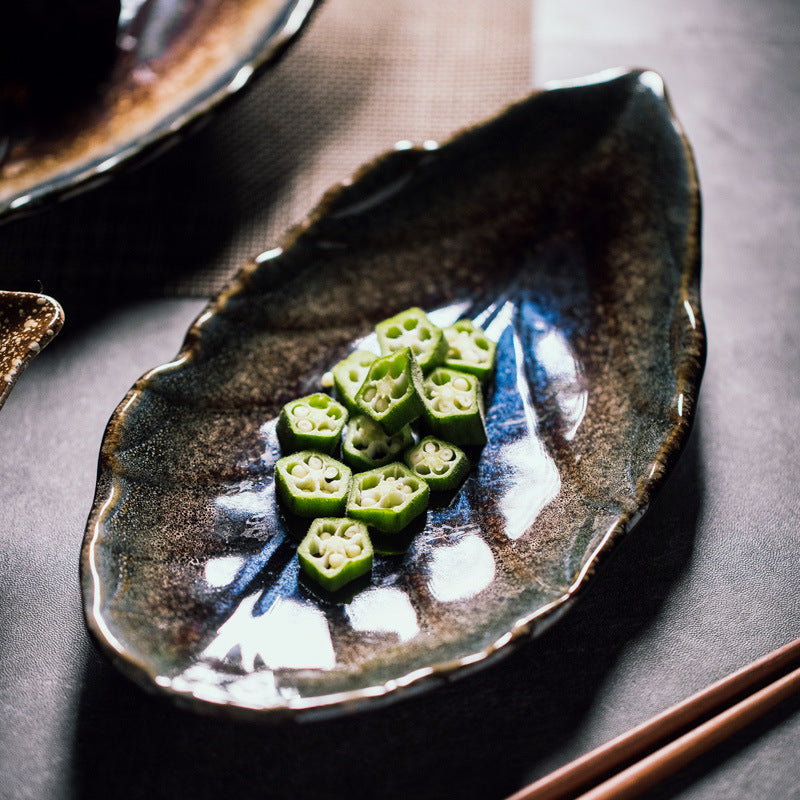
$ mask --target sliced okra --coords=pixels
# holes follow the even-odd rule
[[[442,330],[433,324],[422,309],[413,307],[377,324],[375,328],[381,351],[384,355],[406,348],[410,348],[421,370],[426,373],[443,362],[447,351],[447,344]]]
[[[480,383],[476,376],[447,368],[439,367],[424,380],[423,393],[427,424],[432,434],[444,440],[464,446],[485,444],[487,440]]]
[[[444,366],[450,368],[476,375],[482,382],[493,372],[496,344],[487,337],[483,330],[468,319],[463,319],[443,330],[448,345],[448,349],[444,361]]]
[[[370,572],[373,561],[373,550],[366,524],[344,517],[326,517],[313,520],[307,534],[298,547],[297,551],[299,563],[304,572],[326,590],[335,591],[357,578]]]
[[[276,430],[282,449],[286,452],[312,449],[331,454],[336,447],[349,414],[345,407],[325,393],[315,393],[286,403],[280,413]]]
[[[365,414],[357,414],[350,418],[344,437],[342,447],[342,460],[355,471],[363,471],[382,466],[393,461],[414,442],[410,426],[406,425],[397,433],[390,435],[386,433],[380,425]]]
[[[406,451],[404,458],[405,462],[414,474],[420,477],[428,483],[432,491],[442,491],[456,488],[462,481],[468,472],[470,467],[468,459],[462,450],[455,445],[432,436],[426,436],[415,446]]]
[[[391,435],[397,432],[420,416],[425,408],[421,398],[422,374],[409,348],[376,359],[370,366],[366,377],[356,396],[356,402],[359,410],[381,425],[385,432]]]
[[[333,367],[332,377],[337,397],[351,414],[357,413],[356,396],[369,370],[369,366],[377,357],[374,353],[363,350],[355,350]]]
[[[289,511],[302,517],[336,516],[343,513],[347,500],[352,472],[348,467],[328,455],[313,451],[301,451],[282,458],[277,462],[275,469],[275,483],[277,496]]]
[[[386,533],[396,533],[404,528],[427,508],[430,492],[427,482],[416,476],[403,464],[395,462],[385,466],[354,475],[347,503],[347,515]]]

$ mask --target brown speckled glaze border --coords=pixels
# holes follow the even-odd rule
[[[534,94],[482,125],[465,131],[440,147],[399,148],[365,167],[348,184],[331,190],[305,223],[242,270],[191,327],[177,359],[143,375],[113,414],[102,444],[95,501],[88,520],[80,565],[86,622],[103,651],[140,685],[202,710],[275,720],[313,718],[368,707],[428,688],[490,661],[554,622],[591,581],[604,558],[639,519],[685,444],[693,419],[705,358],[706,342],[700,304],[700,195],[693,157],[657,74],[646,70],[617,71]],[[441,325],[463,314],[477,320],[498,342],[498,368],[486,398],[489,444],[473,455],[472,471],[459,491],[432,504],[423,523],[399,546],[378,556],[370,580],[343,596],[323,596],[298,575],[295,528],[274,501],[275,418],[283,402],[317,388],[323,373],[355,346],[369,346],[372,325],[411,304],[425,308]]]
[[[254,78],[277,60],[298,35],[322,0],[204,0],[192,3],[176,3],[160,9],[159,15],[149,15],[152,3],[142,2],[132,20],[120,19],[116,65],[89,102],[85,102],[53,130],[35,129],[9,142],[4,139],[5,131],[0,127],[0,222],[38,210],[44,205],[106,182],[123,168],[146,157],[151,158],[252,84]],[[163,19],[164,9],[175,19]]]
[[[61,306],[53,299],[45,295],[26,292],[0,291],[0,408],[2,407],[13,387],[29,363],[57,334],[63,325],[64,315]]]

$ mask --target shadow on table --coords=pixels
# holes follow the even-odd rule
[[[279,727],[223,721],[183,711],[138,689],[98,656],[86,664],[85,690],[78,709],[73,758],[73,782],[80,798],[107,796],[123,800],[141,797],[378,798],[504,797],[543,772],[547,759],[566,747],[592,707],[595,693],[629,641],[654,624],[662,605],[691,559],[697,519],[703,502],[702,462],[697,431],[649,513],[603,568],[581,603],[540,638],[521,647],[499,663],[429,693],[351,717]]]

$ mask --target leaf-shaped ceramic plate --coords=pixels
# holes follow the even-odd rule
[[[131,677],[178,700],[275,718],[318,715],[352,709],[434,685],[535,635],[559,616],[592,578],[604,557],[638,520],[687,439],[706,353],[699,298],[700,203],[693,159],[656,73],[621,72],[535,94],[482,126],[466,131],[438,149],[398,149],[386,155],[325,197],[317,211],[279,247],[262,254],[197,318],[176,361],[153,369],[137,382],[112,416],[102,447],[97,491],[81,554],[85,618],[104,651]],[[317,389],[325,371],[368,337],[374,323],[411,305],[422,306],[442,325],[463,315],[477,320],[498,343],[498,365],[486,402],[489,439],[459,492],[438,501],[398,552],[378,555],[370,581],[347,597],[324,597],[297,575],[296,530],[275,505],[276,416],[284,402]]]
[[[118,27],[116,60],[108,76],[85,102],[46,127],[31,120],[14,133],[6,129],[6,121],[0,118],[0,220],[38,209],[44,204],[105,181],[122,168],[177,141],[177,135],[250,85],[254,76],[274,62],[296,36],[320,0],[206,0],[162,2],[135,0],[123,3]]]

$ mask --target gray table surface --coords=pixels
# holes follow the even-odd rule
[[[682,458],[648,514],[610,561],[583,601],[545,635],[502,661],[439,690],[359,716],[286,728],[232,724],[180,711],[134,687],[97,653],[83,627],[77,572],[78,552],[93,493],[98,450],[106,420],[131,383],[145,370],[174,356],[188,325],[205,303],[195,299],[155,299],[128,287],[114,294],[98,286],[63,287],[69,301],[69,323],[50,347],[32,363],[0,413],[0,798],[162,797],[463,797],[500,798],[800,633],[800,465],[800,269],[800,2],[634,2],[545,1],[534,4],[534,84],[622,64],[652,67],[662,73],[697,156],[704,202],[703,302],[710,350],[695,428]],[[800,703],[790,701],[669,780],[648,796],[702,798],[800,798]],[[0,228],[0,250],[17,235],[23,221]],[[43,231],[57,229],[59,210],[50,213]]]

